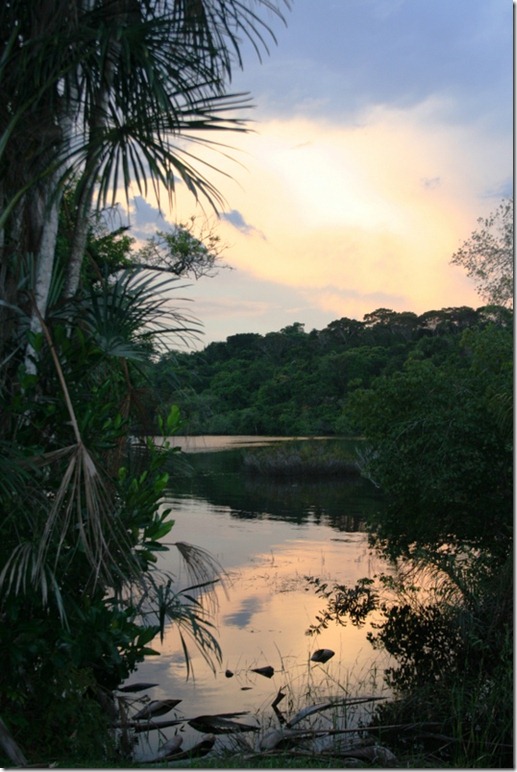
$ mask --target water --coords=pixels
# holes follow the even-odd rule
[[[209,551],[226,570],[226,592],[219,588],[214,616],[217,637],[224,655],[214,674],[194,647],[189,645],[195,679],[186,681],[186,666],[176,626],[168,626],[162,645],[153,641],[161,656],[148,658],[128,681],[144,681],[158,684],[147,693],[151,699],[181,698],[179,707],[164,718],[179,718],[225,712],[250,711],[246,721],[276,719],[270,704],[281,689],[288,697],[279,707],[289,712],[333,695],[382,693],[381,670],[386,663],[366,641],[367,625],[362,628],[331,626],[315,638],[305,634],[325,605],[305,579],[312,575],[330,583],[352,584],[385,568],[378,559],[370,554],[362,523],[367,512],[382,504],[374,487],[360,479],[317,481],[273,481],[249,476],[242,468],[242,456],[248,447],[287,441],[283,438],[207,437],[173,440],[186,450],[190,474],[174,474],[164,505],[172,508],[175,525],[167,540],[192,543]],[[189,583],[174,548],[161,559],[161,566],[175,573],[180,587]],[[310,655],[318,648],[331,648],[336,655],[322,666],[310,663]],[[142,759],[153,755],[158,739],[150,736],[150,745],[141,738],[138,751]],[[271,680],[252,671],[267,665],[275,669]],[[194,729],[180,727],[190,742]],[[165,731],[168,738],[177,728]]]

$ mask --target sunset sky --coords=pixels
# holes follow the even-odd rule
[[[513,164],[513,3],[508,0],[294,0],[285,26],[273,17],[267,17],[278,39],[262,63],[247,49],[243,70],[235,75],[231,92],[249,91],[253,98],[251,133],[221,137],[230,147],[222,154],[194,151],[232,177],[210,173],[210,179],[227,200],[216,230],[227,248],[223,260],[233,268],[183,288],[180,294],[193,300],[187,309],[204,324],[204,336],[196,348],[239,332],[267,333],[300,321],[308,332],[341,317],[359,318],[380,307],[417,313],[450,306],[484,304],[462,269],[449,265],[452,254],[476,227],[476,219],[494,210],[502,197],[512,194]],[[136,202],[130,217],[136,234],[141,237],[165,226],[151,200]],[[203,213],[180,187],[173,212],[164,212],[168,223],[181,222],[196,214],[201,224]]]

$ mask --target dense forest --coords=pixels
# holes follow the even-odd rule
[[[353,433],[358,429],[347,407],[351,393],[368,388],[381,376],[388,378],[416,361],[443,366],[461,361],[466,366],[473,336],[480,335],[489,328],[495,328],[511,346],[513,312],[502,306],[486,305],[476,309],[463,306],[429,311],[420,315],[381,308],[365,315],[363,321],[347,318],[335,320],[322,330],[306,332],[302,323],[296,323],[279,331],[266,334],[247,333],[232,335],[224,342],[211,343],[201,351],[166,353],[151,370],[150,377],[160,401],[153,409],[160,413],[174,403],[180,407],[184,432],[192,434],[342,435]]]

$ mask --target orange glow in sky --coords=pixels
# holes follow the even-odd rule
[[[449,263],[453,253],[476,227],[477,217],[487,216],[512,189],[512,63],[511,8],[494,0],[480,4],[458,0],[456,4],[382,1],[336,3],[324,0],[333,14],[320,16],[308,0],[298,0],[268,60],[263,64],[246,64],[235,85],[252,91],[256,106],[248,134],[226,134],[216,140],[228,145],[218,153],[196,145],[188,149],[224,174],[205,168],[205,174],[227,200],[216,229],[227,248],[223,258],[234,270],[194,284],[187,294],[195,301],[192,311],[205,324],[205,343],[239,332],[267,333],[297,321],[318,329],[343,316],[359,319],[379,307],[418,313],[451,306],[484,304],[462,269]],[[179,184],[173,212],[164,213],[170,223],[186,221],[192,214],[204,215]]]

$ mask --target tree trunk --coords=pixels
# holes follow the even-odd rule
[[[39,219],[42,225],[38,251],[36,255],[36,265],[35,280],[33,292],[33,304],[30,321],[30,333],[38,333],[42,331],[41,320],[46,314],[54,264],[59,222],[59,209],[62,197],[54,177],[49,180],[45,193],[39,196],[32,215],[35,219]],[[35,374],[37,370],[35,359],[35,352],[31,342],[29,341],[26,348],[25,359],[25,366],[28,373]]]
[[[89,217],[93,199],[93,192],[98,166],[96,159],[104,130],[108,123],[110,93],[112,89],[117,67],[117,62],[121,53],[121,46],[116,38],[117,30],[128,24],[129,11],[132,7],[134,13],[135,4],[127,0],[119,0],[118,4],[111,3],[109,15],[116,16],[116,22],[113,26],[114,33],[107,47],[107,51],[95,101],[95,106],[88,124],[89,146],[85,163],[84,180],[80,183],[84,186],[80,195],[77,208],[77,218],[71,252],[68,264],[64,295],[68,299],[74,296],[79,286],[81,268],[85,253],[89,224]]]
[[[64,295],[65,299],[71,299],[76,293],[79,285],[82,262],[85,254],[89,225],[89,217],[93,193],[90,185],[80,197],[77,212],[73,238],[67,269],[66,280],[64,291]]]

